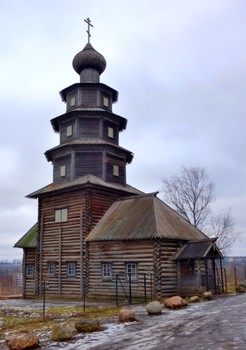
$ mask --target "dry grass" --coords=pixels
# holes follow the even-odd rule
[[[7,332],[21,331],[36,332],[46,332],[50,330],[54,324],[62,322],[75,322],[79,319],[84,318],[96,318],[102,321],[102,322],[117,316],[119,312],[119,308],[115,307],[87,307],[84,312],[83,308],[73,307],[58,307],[47,310],[44,320],[42,310],[25,311],[17,309],[11,308],[5,308],[0,311],[0,317],[2,324],[0,327],[0,339],[4,339]]]

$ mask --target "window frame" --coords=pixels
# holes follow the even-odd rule
[[[107,108],[109,108],[109,97],[105,96],[103,96],[103,106]]]
[[[74,262],[68,262],[67,265],[67,276],[70,277],[76,277],[76,269],[77,271],[76,263]],[[71,268],[72,267],[74,268]]]
[[[119,177],[119,165],[115,164],[113,164],[113,176],[118,177]]]
[[[55,276],[56,274],[56,263],[54,262],[48,262],[48,276]],[[52,271],[51,267],[52,265],[53,269]]]
[[[125,268],[126,280],[129,280],[129,273],[131,276],[131,280],[133,281],[137,281],[138,279],[138,263],[134,262],[126,262],[125,264]],[[131,271],[130,273],[129,271],[129,266]],[[133,269],[133,265],[134,267],[134,272]]]
[[[26,277],[34,277],[34,264],[26,264]]]
[[[113,266],[111,262],[102,262],[101,265],[101,272],[102,280],[111,281],[113,278]]]
[[[69,105],[70,107],[74,107],[76,104],[76,96],[72,95],[74,96],[70,96],[69,99]]]
[[[70,125],[67,125],[66,128],[66,135],[67,137],[71,137],[73,134],[73,127],[70,123]]]
[[[108,130],[107,134],[108,138],[114,139],[114,129],[115,128],[108,126]]]
[[[68,220],[68,208],[59,208],[55,209],[55,221],[56,223],[60,223],[67,222]]]
[[[66,165],[61,165],[60,168],[60,177],[66,177]]]

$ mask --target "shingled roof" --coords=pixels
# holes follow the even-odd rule
[[[37,198],[42,195],[51,193],[52,192],[56,192],[61,191],[61,190],[82,188],[82,187],[91,185],[102,186],[105,188],[122,191],[131,194],[139,194],[143,193],[139,190],[129,185],[124,186],[120,184],[107,182],[93,175],[89,174],[84,176],[83,176],[73,181],[59,184],[55,184],[53,183],[46,186],[26,196],[28,198]]]
[[[38,225],[38,223],[37,222],[36,224],[31,227],[26,233],[14,246],[14,247],[21,248],[36,248],[37,246]]]
[[[208,237],[188,222],[162,201],[156,197],[157,193],[153,193],[151,194],[139,195],[116,201],[112,205],[106,213],[98,223],[92,230],[85,241],[103,241],[126,240],[136,240],[160,238],[167,239],[175,239],[187,241],[192,240],[201,240],[208,239]]]

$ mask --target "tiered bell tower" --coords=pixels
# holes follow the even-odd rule
[[[46,151],[46,157],[53,165],[53,179],[52,183],[28,195],[27,198],[38,198],[38,223],[27,232],[16,245],[24,249],[24,265],[32,268],[32,274],[28,274],[24,283],[23,297],[34,297],[42,294],[42,279],[47,275],[49,280],[49,294],[57,296],[83,296],[89,283],[88,276],[89,251],[85,239],[116,199],[137,195],[142,192],[126,184],[126,165],[132,161],[133,155],[130,151],[119,146],[119,133],[126,128],[127,119],[113,113],[112,106],[118,100],[118,92],[110,87],[100,82],[100,76],[106,68],[106,62],[103,56],[94,49],[90,43],[90,22],[87,18],[88,28],[88,41],[85,47],[73,58],[73,67],[80,77],[80,82],[63,89],[60,93],[62,99],[66,104],[66,112],[52,119],[51,123],[55,132],[59,133],[60,139],[59,145]]]
[[[126,164],[131,163],[133,156],[131,152],[119,146],[119,133],[125,129],[127,124],[126,119],[112,112],[112,105],[118,100],[118,92],[107,85],[100,83],[100,76],[106,68],[106,60],[100,53],[96,51],[90,43],[90,22],[87,18],[88,28],[88,42],[81,52],[75,55],[73,62],[73,67],[80,77],[80,83],[76,83],[62,90],[60,93],[62,99],[66,104],[66,113],[56,117],[51,121],[54,131],[60,134],[60,144],[56,147],[52,148],[45,152],[48,161],[53,162],[53,184],[59,184],[74,181],[82,176],[90,174],[95,176],[106,182],[116,183],[125,186],[126,184]]]

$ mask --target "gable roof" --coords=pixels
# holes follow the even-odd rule
[[[140,195],[115,201],[98,223],[92,230],[86,239],[86,241],[102,241],[125,240],[129,240],[152,239],[157,238],[185,240],[183,241],[194,240],[198,240],[207,239],[208,237],[175,212],[175,211],[162,201],[156,197],[157,193],[150,194]]]
[[[215,242],[216,239],[208,239],[206,240],[189,242],[182,247],[176,255],[175,254],[174,260],[194,259],[205,258],[223,258],[223,256],[219,250]]]
[[[38,223],[37,223],[31,227],[27,232],[19,241],[15,243],[14,247],[23,248],[36,248],[37,246],[38,227]]]

